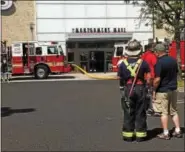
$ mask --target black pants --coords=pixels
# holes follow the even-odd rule
[[[91,60],[90,63],[90,71],[94,72],[96,69],[96,61],[95,60]]]
[[[133,138],[133,137],[135,134],[137,138],[145,138],[146,136],[147,127],[146,116],[145,95],[146,97],[143,85],[136,85],[133,90],[129,99],[129,96],[128,98],[131,86],[131,85],[125,87],[123,95],[121,99],[122,105],[122,106],[124,113],[122,133],[124,138]]]

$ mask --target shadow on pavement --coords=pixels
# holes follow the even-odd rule
[[[163,129],[161,128],[155,128],[151,130],[148,130],[147,132],[147,136],[148,134],[147,139],[148,140],[152,140],[152,139],[157,137],[158,134],[162,133]]]
[[[12,78],[11,77],[10,81],[17,80],[36,80],[41,81],[39,80],[43,80],[45,79],[36,79],[33,77],[18,77],[14,78],[16,77]],[[53,77],[49,77],[45,80],[53,79],[75,79],[75,77],[73,76],[51,76]]]
[[[161,128],[155,128],[151,130],[148,130],[147,134],[148,134],[147,140],[152,140],[152,139],[157,137],[157,135],[163,132],[163,129]],[[181,130],[184,135],[185,133],[185,128],[183,127],[181,127]],[[170,130],[170,134],[172,134],[172,132],[176,129],[174,128],[173,128]]]
[[[13,114],[18,113],[27,113],[37,111],[33,108],[19,109],[12,109],[9,107],[2,107],[1,110],[1,117],[5,117],[10,116]]]

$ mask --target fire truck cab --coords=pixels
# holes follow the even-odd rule
[[[69,65],[65,65],[65,57],[63,53],[62,48],[59,44],[55,42],[45,43],[41,43],[33,41],[29,41],[31,42],[14,42],[12,45],[12,59],[11,63],[12,67],[12,75],[31,74],[32,74],[38,79],[43,79],[48,78],[49,74],[56,73],[62,73],[69,72],[71,68],[70,67]]]
[[[113,72],[117,72],[118,70],[118,68],[117,63],[118,63],[121,58],[122,60],[122,56],[123,58],[125,54],[125,50],[127,49],[127,44],[125,43],[115,43],[114,47],[114,51],[112,59],[112,63],[113,67],[112,65],[113,69],[112,67]]]
[[[124,58],[125,56],[125,50],[127,50],[128,44],[129,43],[125,43],[121,42],[122,43],[115,43],[114,47],[114,51],[112,59],[112,64],[113,70],[111,71],[116,72],[118,71],[118,65],[117,65],[120,59]],[[142,45],[142,51],[145,51],[145,47],[144,46],[146,45]],[[143,42],[142,44],[144,44]]]

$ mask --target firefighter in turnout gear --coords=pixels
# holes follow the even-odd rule
[[[140,58],[141,50],[141,44],[136,40],[134,40],[129,42],[128,46],[128,50],[126,50],[127,59],[124,59],[122,63],[120,64],[118,72],[118,75],[125,85],[124,89],[124,93],[121,99],[122,108],[124,113],[123,124],[122,132],[123,140],[128,141],[133,141],[135,138],[138,142],[146,140],[147,135],[147,125],[146,118],[147,120],[145,104],[146,106],[145,100],[146,96],[145,89],[146,85],[150,84],[150,69],[148,64]]]

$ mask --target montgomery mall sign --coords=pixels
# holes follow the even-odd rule
[[[126,31],[126,29],[124,28],[73,28],[72,31],[74,33],[125,33]]]
[[[13,5],[13,0],[1,0],[1,10],[5,11],[6,10],[10,9]]]

